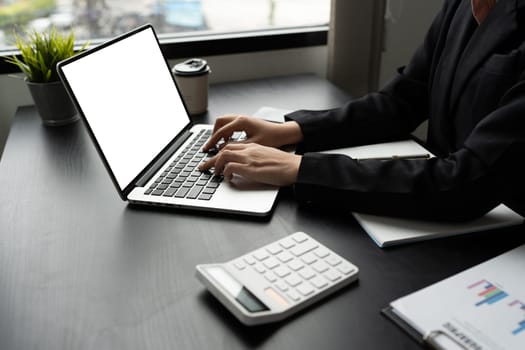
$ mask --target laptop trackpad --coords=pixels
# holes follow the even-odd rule
[[[276,186],[259,183],[245,178],[239,175],[234,175],[232,179],[232,180],[228,182],[230,183],[232,188],[237,190],[244,191],[253,191],[262,190],[275,189]]]

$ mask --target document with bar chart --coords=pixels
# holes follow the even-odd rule
[[[399,299],[390,304],[392,312],[424,337],[432,332],[443,333],[466,349],[494,349],[498,350],[525,349],[525,244],[499,256],[444,280]]]

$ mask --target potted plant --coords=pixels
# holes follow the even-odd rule
[[[62,83],[59,78],[55,65],[60,61],[75,55],[74,42],[74,33],[64,34],[60,33],[53,27],[48,33],[41,33],[36,31],[28,32],[26,39],[15,34],[15,45],[20,51],[20,57],[14,56],[6,58],[7,61],[17,66],[26,76],[25,80],[32,96],[36,107],[45,125],[56,126],[68,124],[80,119],[77,112]],[[87,43],[82,46],[81,50],[86,49]]]

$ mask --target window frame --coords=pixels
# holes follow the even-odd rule
[[[318,25],[316,26],[293,27],[287,28],[222,33],[182,34],[173,35],[167,34],[158,34],[162,52],[168,60],[192,57],[200,57],[277,50],[327,45],[328,39],[328,25]],[[16,66],[5,61],[4,56],[19,55],[18,50],[1,50],[0,55],[0,74],[7,74],[21,72]],[[97,45],[105,40],[96,40],[91,45]]]

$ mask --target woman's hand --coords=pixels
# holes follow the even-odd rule
[[[225,115],[217,118],[214,126],[213,133],[209,140],[203,147],[203,151],[207,152],[214,147],[219,141],[224,140],[226,145],[234,133],[244,131],[246,134],[246,139],[236,143],[256,143],[267,146],[274,147],[298,143],[302,140],[302,133],[299,126],[296,122],[289,122],[281,124],[275,123],[252,117],[240,115]]]
[[[232,143],[227,145],[216,155],[200,165],[199,168],[202,171],[215,167],[215,174],[223,174],[226,179],[231,180],[234,174],[236,174],[257,182],[279,186],[285,186],[293,184],[297,181],[297,177],[301,160],[301,156],[285,152],[278,149],[257,144],[251,143]]]

